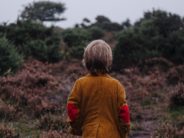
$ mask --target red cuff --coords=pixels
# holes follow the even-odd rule
[[[130,122],[130,116],[129,109],[128,105],[124,105],[120,107],[119,111],[119,115],[120,119],[124,122],[122,123],[129,124]]]
[[[77,119],[75,118],[77,118],[79,114],[79,110],[77,106],[73,103],[68,103],[67,106],[68,115],[72,122],[73,121]]]

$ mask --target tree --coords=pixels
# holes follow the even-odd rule
[[[20,18],[23,20],[28,20],[39,21],[43,22],[44,21],[58,21],[65,20],[65,18],[61,18],[60,15],[61,14],[65,11],[65,5],[63,3],[59,3],[48,1],[37,1],[39,2],[35,2],[31,3],[26,6],[25,7],[21,14],[20,13]]]
[[[97,23],[102,23],[106,22],[110,23],[111,22],[110,19],[102,15],[99,15],[95,18]]]

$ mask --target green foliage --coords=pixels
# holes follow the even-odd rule
[[[15,72],[22,64],[22,60],[23,62],[22,56],[19,55],[15,48],[6,38],[2,37],[1,39],[0,37],[0,75],[4,75],[8,73]]]
[[[61,13],[62,14],[65,10],[65,7],[63,3],[59,3],[48,1],[37,1],[39,2],[34,2],[27,5],[22,12],[20,16],[22,20],[26,20],[41,21],[57,21],[64,20],[64,18],[59,17]]]
[[[91,35],[91,39],[94,40],[95,39],[99,39],[103,37],[104,36],[104,32],[101,28],[94,26],[90,28],[89,27],[89,31]]]
[[[72,29],[67,29],[63,31],[62,36],[64,41],[67,45],[68,47],[72,47],[77,46],[81,44],[85,44],[86,42],[90,40],[90,33],[85,29],[79,28],[76,28]]]
[[[22,51],[21,50],[21,46],[28,42],[32,40],[45,40],[47,37],[52,36],[52,28],[47,28],[43,25],[39,23],[37,23],[30,21],[17,21],[17,24],[13,23],[5,27],[4,32],[5,36],[6,34],[7,39],[14,43],[14,45],[18,47],[19,52],[24,52]]]
[[[95,23],[91,25],[91,27],[94,26],[98,27],[107,31],[119,31],[123,29],[123,26],[115,22],[111,22],[111,20],[104,16],[100,15],[96,17],[96,22]]]
[[[45,43],[47,42],[40,40],[33,40],[31,41],[24,46],[23,45],[24,50],[24,54],[28,57],[30,56],[39,60],[42,61],[56,62],[60,60],[61,58],[62,60],[62,55],[61,51],[57,45],[49,45]]]
[[[48,50],[46,45],[44,41],[38,40],[33,41],[35,40],[32,41],[28,43],[27,44],[25,47],[25,51],[27,51],[26,55],[32,56],[39,60],[43,61],[47,61],[48,60],[48,56],[47,54]]]
[[[67,29],[62,33],[63,41],[66,43],[67,47],[67,51],[64,51],[69,54],[69,57],[80,58],[82,58],[82,56],[84,48],[91,38],[90,32],[85,29],[81,28],[76,28],[72,29]]]
[[[118,36],[118,41],[117,45],[114,50],[114,67],[119,70],[123,67],[127,66],[138,65],[143,65],[145,60],[148,59],[156,57],[163,57],[175,63],[179,64],[183,64],[184,62],[184,36],[184,27],[182,19],[177,15],[165,12],[165,11],[158,10],[154,10],[151,12],[147,12],[145,13],[143,18],[142,18],[137,22],[133,25],[125,28],[124,29]]]
[[[84,45],[80,46],[70,48],[69,53],[70,51],[70,56],[78,59],[82,59],[83,57],[84,49]]]
[[[17,24],[3,25],[0,26],[0,29],[3,34],[7,37],[7,39],[11,41],[14,45],[20,54],[21,53],[26,58],[31,56],[32,57],[44,61],[55,62],[59,61],[62,57],[62,54],[60,48],[60,36],[58,32],[56,32],[54,27],[50,27],[48,28],[43,25],[44,24],[37,23],[30,21],[18,21]]]
[[[184,27],[183,22],[180,16],[163,11],[159,10],[154,10],[151,12],[146,12],[143,18],[134,25],[139,29],[137,30],[142,30],[143,37],[145,42],[145,46],[149,47],[154,50],[157,50],[161,55],[162,56],[176,63],[180,64],[184,63],[184,58],[183,53],[184,55],[183,46],[184,40],[183,36],[184,32]]]
[[[146,53],[142,47],[142,45],[138,43],[135,42],[139,39],[140,39],[140,36],[135,34],[134,35],[134,30],[131,28],[128,29],[120,33],[118,37],[118,43],[113,52],[114,56],[114,69],[119,69],[126,66],[130,66],[132,64],[139,63],[142,58],[144,58],[144,55],[142,54],[146,54]]]

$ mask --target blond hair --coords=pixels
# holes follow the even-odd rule
[[[86,67],[90,73],[94,75],[103,74],[109,72],[110,69],[112,64],[112,52],[111,48],[105,41],[101,40],[93,40],[95,41],[90,42],[85,49],[84,54],[84,58],[83,60]]]

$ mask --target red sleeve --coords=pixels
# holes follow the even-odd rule
[[[79,81],[76,81],[72,89],[67,101],[67,110],[68,116],[71,122],[75,121],[79,116],[80,115],[79,111],[80,113],[80,105],[79,107],[80,99],[80,90],[81,92],[80,87]]]
[[[126,124],[130,124],[130,117],[129,108],[127,104],[120,106],[119,111],[119,116],[123,123]]]
[[[67,109],[68,115],[70,119],[72,122],[76,120],[78,118],[79,114],[79,110],[77,106],[73,103],[67,103]]]

